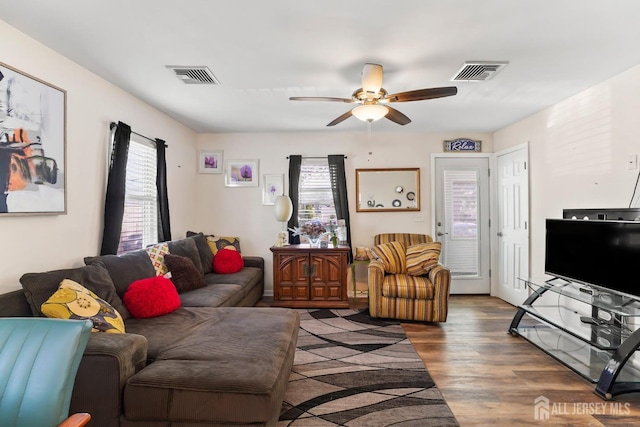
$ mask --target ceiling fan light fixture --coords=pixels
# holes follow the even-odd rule
[[[362,121],[370,122],[379,120],[385,116],[389,112],[388,108],[382,105],[374,104],[368,104],[366,105],[361,105],[353,108],[352,113],[355,117]]]

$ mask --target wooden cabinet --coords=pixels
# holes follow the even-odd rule
[[[273,306],[309,308],[349,308],[347,293],[347,268],[349,247],[310,248],[309,245],[291,245],[283,247],[272,247],[273,257],[273,269],[274,297]]]

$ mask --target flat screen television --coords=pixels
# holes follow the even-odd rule
[[[546,219],[546,230],[545,273],[556,277],[615,290],[629,295],[640,296],[640,222],[628,221]]]

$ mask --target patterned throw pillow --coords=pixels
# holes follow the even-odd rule
[[[176,310],[180,307],[181,301],[175,286],[170,280],[162,276],[157,276],[136,281],[131,284],[123,296],[123,300],[131,315],[137,318],[147,318],[154,317],[170,313]]]
[[[157,276],[162,276],[166,274],[168,270],[164,262],[164,255],[169,253],[168,243],[158,243],[160,244],[153,245],[146,248],[146,251],[154,267]]]
[[[64,319],[91,320],[93,324],[92,332],[125,333],[125,328],[123,320],[120,314],[109,304],[100,298],[94,293],[71,279],[64,279],[61,283],[58,289],[41,307],[41,311],[46,317]]]
[[[171,280],[179,293],[180,293],[205,287],[206,283],[203,276],[190,258],[171,254],[165,254],[164,259],[166,265],[171,274]]]
[[[441,251],[441,242],[432,242],[430,243],[422,243],[410,246],[406,250],[407,274],[417,276],[426,274],[438,264]]]
[[[239,237],[226,237],[212,236],[208,235],[207,238],[207,242],[211,250],[214,255],[221,249],[227,246],[233,246],[239,254],[241,253]]]
[[[406,273],[406,269],[405,246],[400,242],[395,241],[382,244],[376,246],[371,249],[378,259],[382,261],[384,266],[384,271],[394,274]]]

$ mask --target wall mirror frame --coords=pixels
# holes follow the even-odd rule
[[[356,169],[356,212],[388,212],[411,211],[420,211],[420,168],[379,168],[377,169]]]

